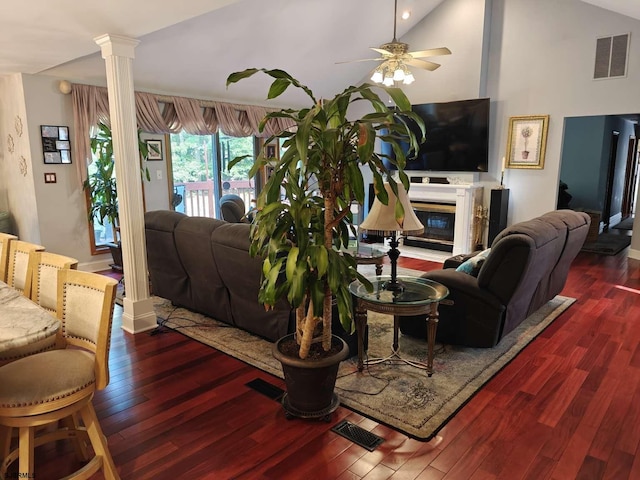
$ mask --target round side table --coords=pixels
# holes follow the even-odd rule
[[[446,287],[434,281],[417,277],[398,277],[398,281],[403,285],[403,289],[398,292],[384,289],[392,277],[386,276],[367,277],[373,286],[373,291],[368,291],[364,285],[358,281],[353,282],[349,287],[350,291],[357,299],[357,304],[355,316],[358,339],[358,370],[362,371],[364,366],[363,355],[363,336],[367,323],[367,310],[394,316],[394,336],[391,355],[382,359],[371,361],[375,363],[395,358],[418,368],[424,368],[430,377],[433,372],[433,361],[435,341],[438,322],[438,308],[439,302],[446,298],[450,292]],[[427,335],[428,357],[426,365],[404,359],[399,355],[399,317],[419,315],[427,314]]]

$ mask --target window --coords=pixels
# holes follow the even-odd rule
[[[192,135],[184,132],[170,135],[171,155],[171,171],[173,179],[174,199],[173,205],[176,210],[191,216],[219,217],[218,200],[222,195],[232,193],[243,198],[246,208],[250,208],[257,193],[255,180],[249,178],[248,173],[254,162],[256,147],[255,137],[231,137],[221,133],[209,136]],[[229,162],[238,156],[250,156],[233,167],[230,172],[228,169]]]
[[[254,162],[255,153],[260,145],[255,137],[231,137],[221,133],[214,135],[192,135],[184,132],[169,135],[170,143],[167,166],[173,181],[173,197],[170,202],[175,210],[191,216],[199,216],[220,218],[218,200],[222,195],[232,193],[242,197],[247,210],[251,208],[256,197],[259,186],[255,179],[250,179],[248,174]],[[92,255],[108,252],[108,244],[116,241],[116,232],[114,226],[105,218],[101,225],[98,215],[94,215],[93,219],[89,224]],[[89,178],[98,171],[99,163],[94,153],[94,161],[88,167]],[[235,157],[249,155],[229,171],[227,166]],[[87,205],[91,205],[88,191],[86,191]]]

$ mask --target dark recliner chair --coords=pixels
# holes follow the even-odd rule
[[[220,199],[220,211],[223,220],[230,223],[248,223],[246,216],[246,209],[244,201],[240,196],[233,194],[225,194]]]
[[[520,323],[559,293],[565,285],[570,265],[582,247],[589,229],[590,218],[586,213],[567,210],[558,210],[506,228],[494,240],[490,251],[476,276],[454,269],[464,258],[454,258],[445,262],[444,269],[428,272],[422,276],[438,282],[449,288],[450,295],[439,307],[439,323],[437,333],[437,342],[474,347],[493,347],[507,334],[517,327]],[[405,334],[426,338],[426,323],[424,317],[402,317],[400,321],[401,331]]]

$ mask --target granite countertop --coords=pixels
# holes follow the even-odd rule
[[[10,349],[17,348],[42,340],[56,334],[60,324],[57,318],[24,296],[16,290],[0,281],[0,352],[6,351]]]

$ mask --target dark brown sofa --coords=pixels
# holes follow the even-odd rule
[[[152,211],[145,214],[145,229],[149,274],[154,294],[169,300],[175,305],[206,315],[273,341],[293,331],[293,317],[290,305],[284,300],[278,303],[273,310],[267,311],[258,301],[258,290],[260,285],[261,261],[249,256],[249,223],[230,223],[212,218],[192,217],[173,211]]]
[[[145,213],[145,226],[148,268],[154,295],[170,300],[173,304],[211,317],[272,341],[295,331],[295,312],[285,298],[280,300],[272,310],[266,311],[264,306],[257,301],[261,278],[262,260],[249,256],[250,234],[250,223],[230,223],[212,218],[192,217],[173,211],[153,211]],[[333,333],[342,337],[348,344],[352,355],[357,353],[357,335],[348,335],[340,325],[336,307],[333,320]]]
[[[444,343],[480,347],[493,347],[526,318],[563,290],[570,266],[583,244],[589,229],[590,219],[586,213],[567,210],[550,212],[531,220],[512,225],[501,232],[495,239],[477,277],[451,268],[428,272],[423,276],[445,285],[451,291],[447,301],[439,306],[440,320],[437,333],[437,341]],[[426,329],[424,319],[404,316],[401,320],[401,331],[405,334],[426,338]],[[466,258],[454,258],[444,263],[445,267],[455,267]]]

